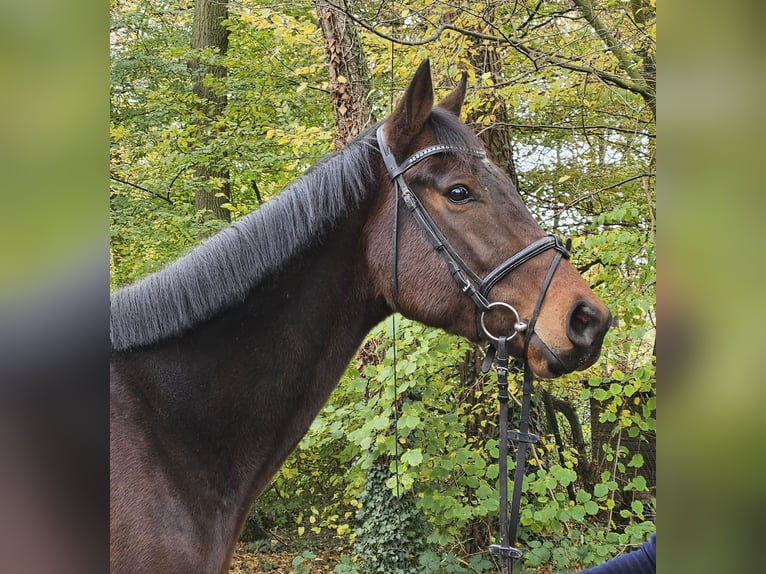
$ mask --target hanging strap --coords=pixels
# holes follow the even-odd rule
[[[500,404],[499,423],[500,438],[499,443],[499,489],[500,505],[499,520],[500,544],[490,545],[489,549],[491,553],[500,556],[503,574],[508,574],[512,572],[513,559],[522,557],[522,552],[511,545],[508,514],[508,479],[508,470],[507,466],[508,454],[508,404],[509,400],[507,379],[509,362],[508,343],[508,337],[500,336],[492,349],[496,349],[498,398]],[[488,352],[487,356],[495,355]]]
[[[500,433],[499,450],[500,532],[501,544],[490,545],[490,551],[502,558],[503,574],[512,574],[513,559],[521,558],[522,552],[512,546],[516,542],[522,486],[526,459],[527,444],[537,442],[538,436],[529,433],[529,415],[533,382],[533,374],[528,362],[528,348],[540,309],[556,269],[562,257],[569,258],[569,244],[565,245],[556,237],[549,235],[537,240],[497,266],[483,280],[471,270],[445,237],[419,199],[404,180],[403,173],[430,156],[449,152],[466,153],[482,158],[486,157],[484,150],[436,144],[416,152],[399,165],[385,141],[384,128],[382,123],[377,129],[376,136],[380,152],[394,188],[394,211],[392,223],[391,284],[394,311],[399,310],[398,286],[398,217],[399,195],[433,247],[444,259],[454,280],[460,285],[461,290],[472,298],[477,310],[477,332],[485,334],[492,342],[482,367],[483,372],[488,372],[496,353],[498,381],[498,396],[500,404]],[[495,284],[512,271],[551,248],[554,252],[554,256],[541,288],[529,322],[523,322],[511,304],[488,301],[489,292]],[[521,332],[525,332],[523,353],[524,361],[524,378],[520,430],[508,432],[508,382],[509,340]],[[515,331],[510,337],[490,335],[483,322],[484,315],[497,306],[505,307],[516,315]],[[509,439],[519,444],[515,472],[510,521],[508,515],[507,484],[508,480],[507,461]]]
[[[508,431],[508,407],[509,399],[507,378],[508,374],[508,337],[498,337],[493,340],[493,348],[489,349],[481,370],[487,372],[495,355],[500,412],[499,417],[499,495],[500,499],[499,518],[500,544],[490,545],[489,551],[501,558],[502,574],[513,574],[513,560],[521,558],[523,554],[515,545],[517,537],[520,514],[520,506],[528,443],[534,444],[539,441],[539,436],[529,432],[529,420],[534,376],[528,361],[528,349],[542,304],[563,253],[557,250],[554,255],[542,285],[526,331],[523,354],[524,360],[524,370],[522,392],[522,401],[519,431]],[[508,499],[507,488],[508,476],[507,461],[509,440],[518,443],[510,516],[508,516]]]
[[[518,432],[514,431],[507,432],[506,445],[509,439],[518,443],[514,476],[513,495],[511,501],[511,510],[508,528],[509,532],[508,537],[511,545],[516,543],[520,511],[520,504],[528,444],[536,444],[540,437],[529,432],[529,419],[531,400],[533,389],[533,377],[531,369],[525,365],[521,414],[521,418]]]

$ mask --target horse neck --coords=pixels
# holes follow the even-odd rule
[[[162,464],[173,471],[186,497],[203,499],[209,495],[213,506],[226,499],[225,507],[238,507],[240,525],[254,497],[261,492],[306,431],[329,396],[367,332],[388,313],[385,304],[371,293],[364,257],[363,214],[358,213],[328,234],[320,245],[289,261],[281,270],[254,288],[242,304],[186,334],[139,351],[117,355],[115,362],[125,392],[141,399],[133,404],[147,405],[139,417],[166,460]],[[196,477],[193,485],[185,475]]]
[[[256,482],[268,481],[301,438],[328,398],[367,332],[386,315],[386,307],[371,295],[360,242],[361,225],[340,227],[316,249],[299,258],[248,297],[241,309],[231,313],[201,338],[218,349],[216,361],[228,356],[233,362],[214,383],[222,388],[222,404],[235,405],[239,426],[248,418],[249,427],[244,436],[244,456],[258,469]],[[264,486],[265,482],[254,487],[257,492]]]

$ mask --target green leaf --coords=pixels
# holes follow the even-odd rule
[[[378,373],[378,368],[374,365],[367,365],[364,369],[363,373],[365,377],[371,378],[375,377]]]
[[[417,466],[421,464],[423,460],[422,448],[417,448],[408,451],[403,454],[401,458],[402,462],[403,462],[411,467]]]
[[[599,509],[597,504],[593,501],[588,501],[584,503],[584,508],[587,514],[591,515],[595,515],[598,514]]]
[[[647,484],[646,479],[640,475],[635,477],[625,486],[625,490],[647,491]]]
[[[581,503],[583,503],[591,500],[591,494],[585,490],[581,489],[577,491],[576,498],[576,502]]]
[[[596,400],[601,401],[607,400],[607,399],[611,397],[610,393],[606,390],[601,388],[598,388],[593,391],[593,396]]]
[[[609,489],[606,484],[601,483],[594,485],[594,495],[598,498],[600,498],[607,495],[609,491]]]
[[[565,487],[574,482],[577,478],[577,473],[571,469],[558,466],[553,466],[550,471],[554,476],[560,485]]]
[[[420,416],[413,414],[409,415],[404,415],[399,418],[398,425],[400,430],[404,430],[417,428],[421,421]]]

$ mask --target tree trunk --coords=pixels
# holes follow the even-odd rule
[[[518,190],[518,176],[513,156],[511,135],[507,127],[510,123],[509,114],[505,101],[493,91],[492,95],[485,99],[481,107],[475,110],[467,119],[468,123],[479,123],[479,135],[489,153],[500,167],[504,169]],[[502,58],[498,53],[498,45],[484,42],[474,44],[473,48],[469,50],[469,59],[479,75],[489,72],[493,80],[498,81],[502,76]],[[483,15],[483,22],[494,22],[495,4],[489,1],[484,4]]]
[[[211,128],[211,122],[225,111],[227,103],[227,97],[220,80],[226,79],[227,71],[224,65],[206,63],[200,56],[201,52],[213,48],[220,57],[226,54],[228,47],[228,30],[222,25],[222,21],[228,18],[228,0],[195,0],[191,40],[192,56],[189,62],[193,83],[193,92],[198,99],[199,107],[196,120],[204,143],[210,143],[214,138]],[[217,219],[230,221],[230,211],[220,206],[230,201],[229,171],[214,157],[210,162],[196,167],[194,172],[199,184],[195,194],[195,208]]]
[[[330,81],[330,90],[335,116],[336,129],[333,143],[334,149],[340,149],[363,130],[371,120],[371,108],[367,97],[370,87],[366,64],[360,40],[354,22],[347,16],[348,8],[346,0],[334,0],[333,4],[325,0],[314,0],[319,25],[323,34]]]

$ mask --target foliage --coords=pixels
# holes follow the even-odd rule
[[[201,133],[196,117],[201,112],[193,97],[187,63],[191,55],[189,45],[192,5],[179,7],[169,0],[159,3],[147,0],[115,0],[112,11],[111,176],[111,256],[113,285],[121,285],[155,270],[179,256],[219,223],[206,221],[193,207],[194,188],[205,183],[194,180],[194,166],[226,167],[231,175],[231,196],[226,204],[234,219],[256,208],[328,151],[333,126],[330,103],[315,95],[323,89],[321,38],[305,7],[278,12],[253,2],[240,4],[227,23],[230,46],[225,56],[205,53],[205,59],[227,66],[226,79],[207,78],[207,83],[229,95],[225,112],[207,123],[207,133]],[[208,189],[221,189],[221,180],[208,180]]]
[[[397,487],[413,495],[418,510],[428,522],[421,525],[420,535],[425,537],[431,552],[438,551],[441,566],[462,554],[460,545],[471,524],[479,521],[494,532],[498,505],[497,481],[498,477],[496,425],[497,408],[494,377],[486,376],[470,382],[465,379],[467,362],[473,361],[474,348],[459,338],[398,318],[395,352],[390,320],[372,333],[366,350],[378,359],[360,370],[351,366],[324,411],[317,418],[296,453],[294,461],[321,452],[346,471],[335,496],[314,498],[311,503],[323,502],[316,524],[357,542],[356,549],[361,557],[387,536],[416,536],[406,529],[396,534],[389,530],[399,519],[414,525],[409,508],[392,517]],[[626,484],[619,484],[616,479],[630,469],[638,472],[644,460],[619,447],[606,455],[610,464],[590,490],[579,480],[571,451],[561,464],[549,436],[542,449],[536,449],[525,480],[522,504],[520,544],[531,549],[525,560],[530,569],[544,564],[562,570],[593,565],[635,543],[652,530],[653,497],[649,496],[646,479],[639,472]],[[628,415],[615,406],[648,385],[653,371],[648,368],[597,395],[607,406],[606,413],[621,412],[617,420],[628,435],[653,428],[653,400],[641,412]],[[365,509],[355,514],[358,521],[375,515],[372,525],[360,522],[354,531],[338,524],[337,516],[355,505]],[[617,509],[614,496],[619,489],[644,493],[647,506],[635,499],[628,509]],[[364,477],[381,481],[381,460],[388,460],[387,492],[371,494]],[[429,570],[428,552],[421,555],[421,572],[445,570]],[[567,488],[576,484],[576,498],[570,501]],[[400,413],[396,426],[391,418],[395,404]],[[393,458],[399,452],[398,486]],[[283,474],[275,481],[275,488],[285,488]],[[359,545],[359,537],[369,536],[370,530],[376,535]],[[312,482],[321,483],[330,477],[316,475]],[[617,510],[623,527],[616,529]],[[290,462],[284,471],[291,476]]]
[[[411,491],[392,496],[391,490],[387,485],[390,475],[388,468],[380,459],[368,470],[364,489],[358,496],[361,506],[355,518],[361,523],[357,529],[353,550],[359,560],[360,570],[366,573],[405,574],[411,571],[413,560],[417,562],[425,549],[426,526],[423,516],[416,507]]]

